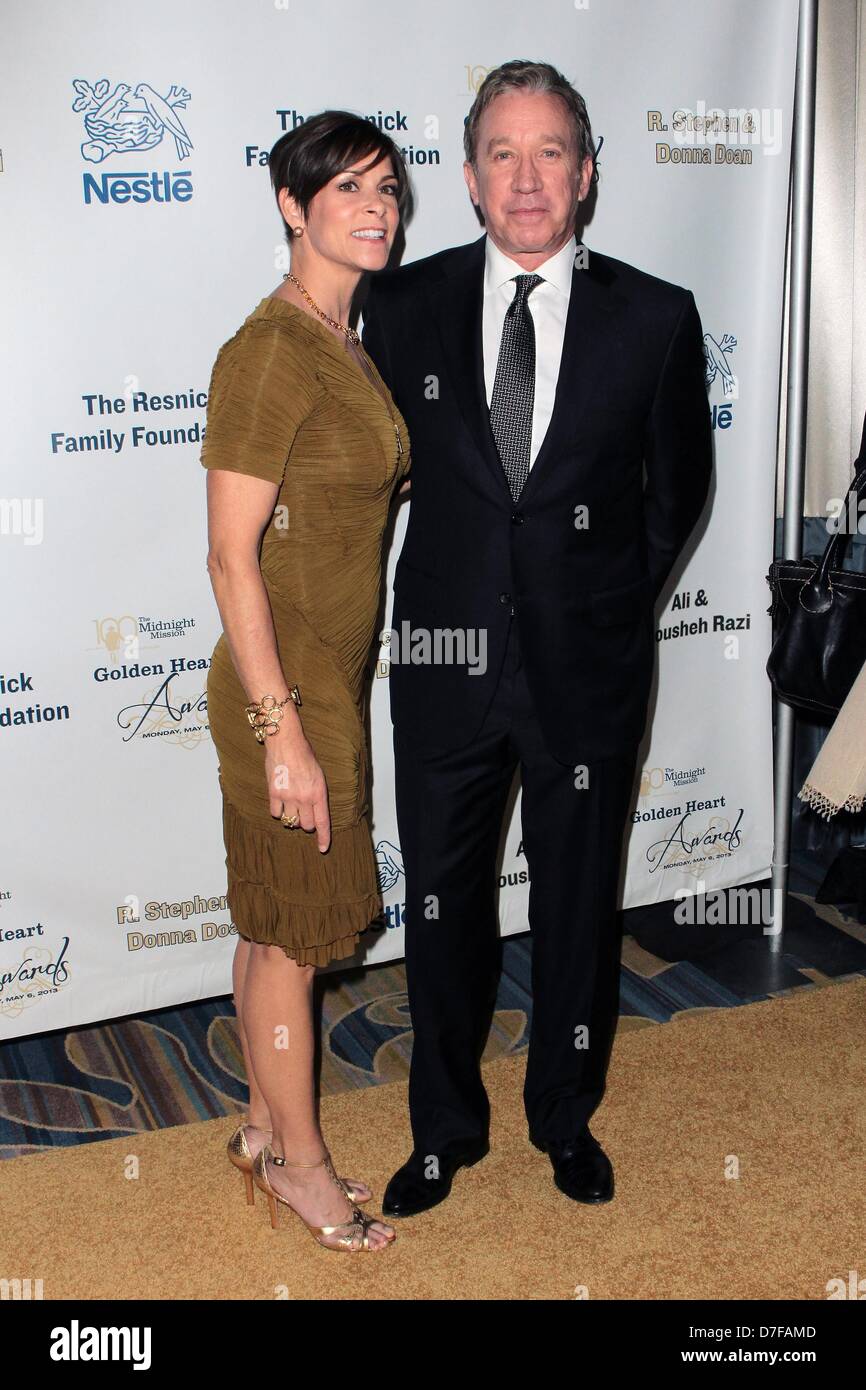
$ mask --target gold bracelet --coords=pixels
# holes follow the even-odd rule
[[[248,704],[245,708],[248,720],[258,741],[262,744],[266,736],[276,733],[283,715],[285,705],[291,700],[300,708],[302,702],[298,686],[294,685],[282,701],[277,701],[273,695],[265,695],[261,701]]]

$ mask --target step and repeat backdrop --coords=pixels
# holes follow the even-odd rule
[[[771,703],[764,667],[770,636],[765,575],[771,555],[785,236],[797,19],[797,0],[731,0],[721,9],[672,0],[544,0],[511,9],[491,0],[437,3],[268,0],[81,0],[75,5],[10,0],[3,14],[0,261],[4,318],[0,426],[0,767],[3,819],[0,853],[0,1039],[227,993],[236,934],[227,905],[217,760],[209,734],[204,684],[220,624],[206,569],[205,471],[199,464],[210,372],[217,350],[287,269],[282,230],[268,180],[266,153],[280,133],[325,107],[351,108],[391,132],[407,154],[418,210],[407,232],[406,261],[480,235],[462,177],[462,127],[476,89],[489,68],[512,57],[546,58],[561,68],[586,98],[598,148],[600,186],[585,244],[692,289],[701,314],[717,456],[711,516],[658,620],[658,680],[628,845],[626,907],[744,883],[768,873],[772,848]],[[387,913],[361,959],[370,964],[403,955],[404,872],[394,812],[387,661],[379,660],[371,684],[374,832]],[[517,794],[504,844],[499,905],[503,933],[527,930],[528,884]],[[386,573],[389,587],[411,501],[398,510]]]

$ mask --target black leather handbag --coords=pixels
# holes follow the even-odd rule
[[[866,499],[866,416],[858,456],[854,464],[854,480],[845,499],[846,509],[839,519],[839,530],[832,535],[822,555],[808,555],[797,561],[774,560],[766,577],[772,592],[773,644],[766,668],[778,699],[816,717],[834,719],[866,660],[866,573],[843,569],[853,519],[855,528],[861,515],[860,502]],[[866,527],[866,508],[862,520]]]

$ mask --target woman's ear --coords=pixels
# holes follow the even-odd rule
[[[297,227],[304,228],[306,220],[295,200],[289,193],[288,188],[281,188],[278,194],[278,204],[283,217],[289,228],[293,230]]]

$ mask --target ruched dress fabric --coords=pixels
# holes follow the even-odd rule
[[[285,827],[269,813],[264,746],[256,740],[244,710],[249,700],[236,672],[224,633],[217,641],[206,681],[210,729],[218,755],[227,873],[227,899],[240,937],[277,946],[300,964],[321,965],[353,955],[362,934],[383,911],[369,820],[369,769],[365,725],[368,665],[380,602],[383,535],[394,490],[409,468],[409,432],[374,364],[370,381],[342,341],[316,319],[283,299],[263,299],[217,355],[211,378],[201,462],[206,469],[225,469],[266,479],[279,486],[274,512],[263,534],[260,564],[273,615],[280,660],[288,685],[300,686],[302,725],[327,781],[332,834],[329,850],[321,854],[314,834]],[[395,425],[399,426],[403,452],[399,453]]]

